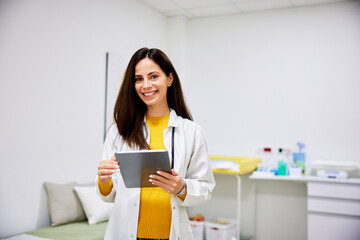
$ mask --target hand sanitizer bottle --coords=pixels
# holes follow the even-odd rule
[[[285,161],[281,160],[279,160],[278,163],[278,175],[283,176],[289,175],[288,174],[287,167],[287,163]]]

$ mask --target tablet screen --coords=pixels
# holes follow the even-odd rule
[[[121,173],[126,187],[128,188],[151,187],[157,187],[150,182],[149,181],[149,174],[156,174],[156,171],[160,170],[165,171],[171,173],[170,164],[170,160],[168,151],[164,150],[141,150],[143,151],[120,152],[115,154],[116,159],[119,164]]]

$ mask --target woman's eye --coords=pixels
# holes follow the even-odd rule
[[[157,75],[153,75],[152,74],[151,79],[155,79],[159,77]]]
[[[136,83],[137,82],[142,80],[142,78],[135,78]]]

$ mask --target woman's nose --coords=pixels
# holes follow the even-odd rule
[[[151,81],[147,80],[149,79],[144,79],[143,86],[143,88],[150,88],[151,86]]]

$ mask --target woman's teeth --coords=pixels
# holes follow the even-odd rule
[[[156,93],[156,91],[148,93],[144,93],[145,96],[150,96]]]

